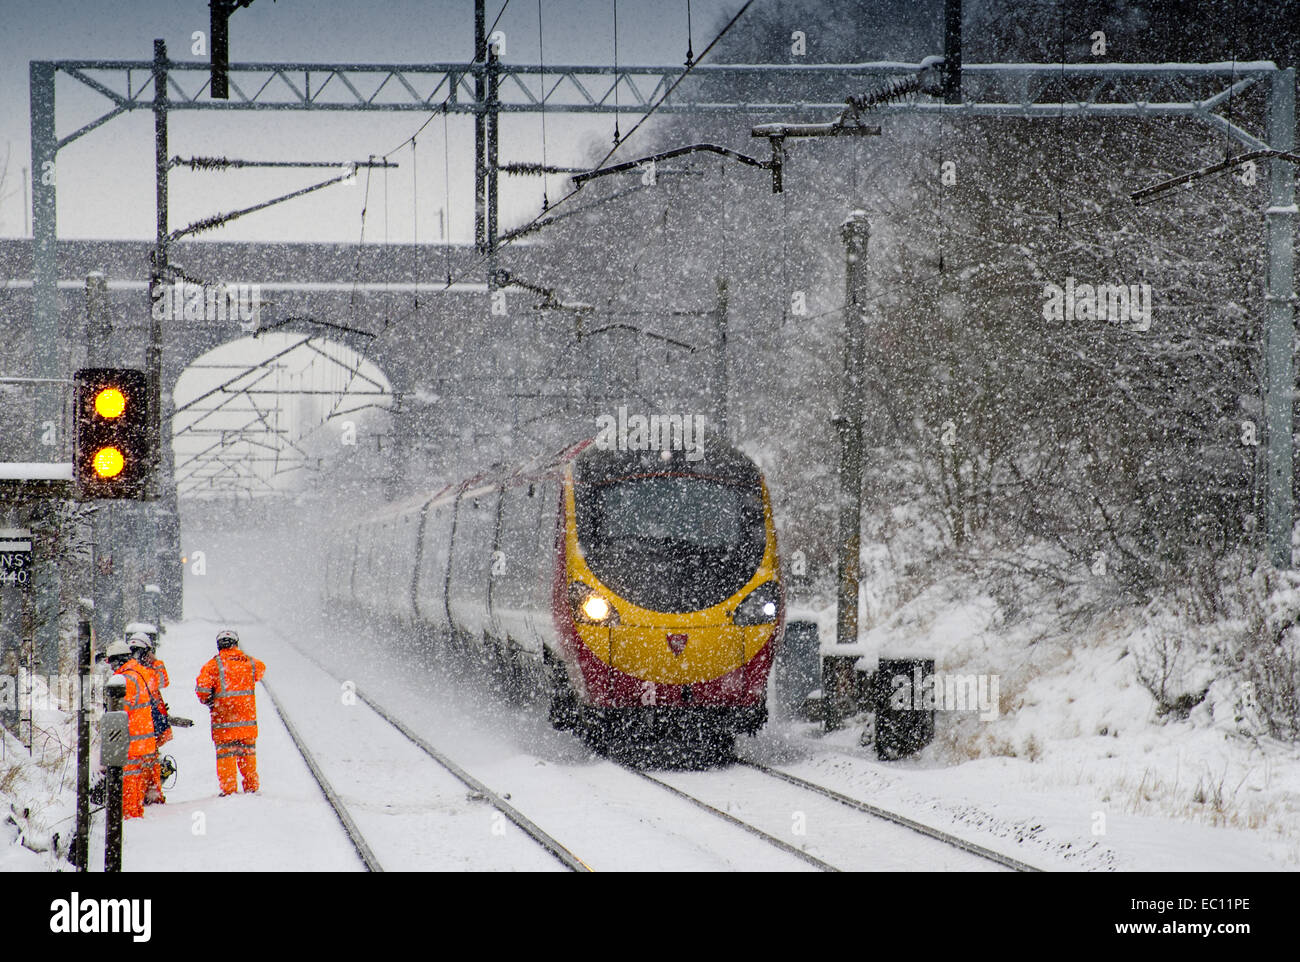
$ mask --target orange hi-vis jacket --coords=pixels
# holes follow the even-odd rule
[[[168,712],[167,706],[161,694],[160,686],[165,675],[165,667],[160,672],[160,663],[156,661],[150,666],[146,666],[135,660],[131,663],[136,666],[145,677],[151,695],[160,713],[165,718]],[[156,731],[159,749],[173,737],[170,724],[165,722],[162,727]]]
[[[151,666],[157,678],[159,688],[163,688],[168,687],[170,683],[168,673],[165,664],[162,660],[155,657]]]
[[[211,708],[211,732],[213,741],[218,744],[237,741],[253,741],[257,736],[255,685],[265,672],[265,664],[235,647],[220,650],[216,656],[204,665],[196,681],[195,691],[199,701]]]
[[[140,775],[156,760],[157,750],[148,679],[148,669],[132,658],[116,672],[126,679],[126,692],[122,707],[128,713],[128,731],[130,739],[128,753],[128,762],[124,770],[124,776]]]

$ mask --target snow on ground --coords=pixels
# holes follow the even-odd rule
[[[387,647],[402,640],[397,635],[383,639],[372,629],[343,630],[339,624],[290,619],[288,626],[277,619],[284,613],[271,610],[272,619],[264,621],[248,595],[208,594],[209,599],[229,619],[245,618],[249,637],[278,664],[296,664],[295,673],[324,674],[307,663],[300,649],[307,648],[360,691],[377,697],[386,708],[483,781],[597,871],[810,870],[808,865],[650,785],[616,765],[595,756],[573,737],[551,730],[537,706],[508,707],[486,695],[473,679],[458,678],[446,663],[427,664],[415,653]],[[470,868],[533,868],[532,859],[544,858],[546,867],[559,866],[535,845],[503,866],[492,859],[500,843],[485,843],[485,821],[459,836],[444,831],[432,832],[414,868],[436,867],[461,845],[474,848]],[[411,769],[376,768],[386,785],[407,778]],[[381,727],[374,732],[373,745],[402,737]],[[327,681],[331,699],[337,702],[338,682]],[[359,760],[336,755],[338,761],[356,769]],[[377,826],[358,818],[369,839]],[[358,658],[355,639],[365,638],[366,651]],[[383,835],[371,840],[383,860]],[[431,764],[419,755],[413,767]],[[425,810],[437,800],[425,797]]]
[[[125,821],[123,867],[127,871],[164,871],[305,870],[350,871],[362,868],[352,846],[266,698],[259,693],[258,765],[262,787],[258,794],[219,797],[208,711],[194,695],[194,682],[203,664],[216,653],[215,637],[218,626],[198,619],[169,627],[157,652],[167,665],[171,684],[163,693],[172,714],[192,718],[196,724],[191,729],[174,729],[175,737],[162,750],[175,757],[180,771],[164,806],[146,806],[144,818]],[[102,819],[99,819],[91,853],[102,853]]]
[[[1185,720],[1159,719],[1153,699],[1137,680],[1130,651],[1139,628],[1121,611],[1088,632],[1054,633],[1048,607],[1010,626],[1001,621],[997,603],[952,583],[939,582],[877,621],[849,651],[863,655],[860,668],[875,668],[875,657],[934,657],[937,673],[998,675],[999,717],[984,720],[977,711],[937,711],[935,742],[913,759],[884,763],[874,758],[867,715],[840,732],[824,735],[816,724],[795,725],[782,739],[769,729],[766,750],[799,760],[795,772],[936,825],[947,823],[964,835],[1002,840],[990,846],[1035,864],[1093,870],[1295,870],[1300,867],[1300,750],[1273,740],[1247,737],[1211,714],[1208,704]],[[834,609],[805,612],[822,626],[823,651],[833,651]]]
[[[58,863],[52,847],[54,833],[60,834],[60,844],[72,831],[69,817],[73,809],[65,789],[70,780],[75,788],[75,770],[69,771],[66,752],[39,736],[34,743],[32,753],[5,729],[0,728],[0,872],[45,871]],[[49,713],[36,719],[38,728],[53,731],[59,720]]]
[[[287,538],[279,552],[250,553],[246,537],[209,535],[207,576],[187,578],[187,622],[170,626],[160,649],[173,679],[167,695],[173,713],[196,719],[166,747],[181,767],[167,803],[126,824],[127,870],[357,870],[361,863],[265,696],[259,695],[261,794],[218,799],[207,713],[193,695],[193,678],[215,650],[215,632],[229,623],[241,631],[246,648],[269,664],[267,677],[385,865],[398,868],[556,869],[558,864],[360,704],[346,705],[337,678],[352,680],[599,869],[808,869],[807,865],[663,793],[548,727],[540,709],[507,705],[396,630],[320,604],[311,569]],[[1000,679],[998,718],[981,721],[976,713],[939,712],[935,743],[914,758],[885,764],[862,742],[864,718],[830,735],[813,723],[777,722],[741,747],[747,755],[1047,869],[1085,871],[1295,869],[1300,862],[1300,767],[1294,747],[1243,737],[1195,713],[1186,721],[1161,721],[1123,653],[1132,628],[1119,616],[1088,636],[1055,637],[1033,618],[1007,626],[989,601],[939,584],[902,604],[864,636],[863,653],[935,654],[940,671],[996,672]],[[940,869],[950,860],[885,827],[726,769],[671,775],[721,806],[822,857],[874,869]],[[53,831],[70,832],[67,758],[48,737],[31,762],[10,737],[0,775],[4,800],[38,800],[28,838],[48,842]],[[9,843],[17,826],[0,826],[0,871],[48,870],[56,859]],[[102,858],[102,819],[92,841],[92,866]],[[305,658],[305,650],[328,666],[329,675]],[[799,834],[792,817],[805,814]]]
[[[244,639],[243,646],[268,664],[266,678],[304,741],[352,816],[381,865],[387,870],[561,870],[560,863],[404,737],[347,689],[315,665],[259,618],[253,621],[235,600],[195,591],[195,606],[233,615],[208,622],[214,635],[218,626],[234,626]],[[269,699],[259,700],[259,718],[275,712]]]

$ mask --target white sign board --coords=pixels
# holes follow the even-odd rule
[[[30,587],[31,579],[32,535],[29,529],[6,528],[0,530],[0,586],[14,586],[24,589]]]

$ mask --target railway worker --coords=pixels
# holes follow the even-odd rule
[[[150,693],[157,747],[161,749],[174,736],[168,719],[168,709],[160,690],[165,674],[165,666],[159,671],[160,663],[153,658],[153,641],[148,635],[139,632],[130,636],[128,643],[134,658],[133,665],[137,666],[146,679]],[[149,772],[149,781],[146,792],[145,804],[162,804],[166,802],[162,789],[161,760],[157,757]]]
[[[211,732],[216,751],[217,774],[222,797],[237,792],[236,766],[240,775],[244,792],[258,792],[259,782],[256,767],[255,743],[257,734],[255,684],[264,676],[265,664],[240,650],[238,635],[233,630],[225,629],[216,634],[218,654],[204,665],[196,681],[195,691],[199,701],[211,709]]]
[[[122,810],[124,818],[142,818],[150,768],[158,763],[151,695],[142,667],[132,658],[131,650],[125,642],[115,641],[107,649],[106,656],[109,665],[115,673],[123,676],[126,684],[123,705],[128,717],[129,746],[127,763],[123,770],[122,793]]]

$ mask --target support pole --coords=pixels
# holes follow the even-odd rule
[[[728,314],[728,283],[726,277],[720,276],[716,278],[717,301],[714,313],[717,327],[717,344],[715,362],[714,380],[716,395],[715,407],[718,427],[724,439],[728,437],[728,404],[729,386],[727,330]]]
[[[231,13],[228,0],[209,0],[210,14],[210,96],[214,99],[228,100],[229,34],[228,19]]]
[[[157,455],[150,474],[149,498],[155,502],[152,507],[140,506],[148,528],[144,544],[147,555],[143,575],[145,582],[159,584],[162,590],[159,613],[179,620],[183,609],[183,580],[179,571],[180,545],[178,496],[175,483],[174,454],[171,431],[162,431],[162,424],[171,424],[173,402],[171,391],[164,391],[163,338],[162,321],[154,318],[150,301],[150,351],[147,364],[150,380],[149,399],[151,406],[150,430],[154,432],[152,449]],[[169,260],[169,186],[167,81],[168,63],[165,41],[155,39],[155,102],[156,236],[153,283],[166,279],[164,272]],[[226,18],[236,9],[227,3]]]
[[[945,0],[944,76],[944,99],[947,104],[958,104],[962,102],[961,80],[962,58],[962,0]]]
[[[475,242],[480,255],[486,251],[486,116],[485,110],[486,94],[485,62],[486,58],[486,25],[485,0],[475,0],[474,84],[475,110]]]
[[[119,764],[107,764],[105,801],[106,823],[104,869],[105,873],[117,873],[121,872],[122,856],[122,803],[123,767]],[[106,712],[121,712],[125,693],[125,680],[119,675],[113,675],[105,686],[106,698]]]
[[[58,145],[55,127],[55,65],[48,62],[33,62],[29,65],[34,276],[32,332],[32,376],[53,380],[63,376],[59,356],[59,303],[57,287],[57,237],[56,160]],[[34,646],[39,652],[39,665],[30,666],[36,671],[57,672],[60,577],[52,558],[33,575],[36,612],[34,618]],[[60,435],[63,428],[61,384],[43,384],[34,389],[31,426],[26,446],[32,461],[58,461],[69,446]],[[47,421],[54,426],[56,443],[53,449],[41,444],[41,437],[46,435]]]
[[[856,644],[858,638],[862,484],[862,423],[864,383],[864,319],[862,313],[865,257],[869,238],[869,228],[865,211],[852,211],[841,229],[846,259],[846,296],[844,312],[844,359],[840,415],[837,422],[841,453],[839,471],[836,645]],[[853,656],[827,658],[823,696],[825,727],[829,729],[838,727],[850,709],[854,691]]]
[[[146,371],[150,409],[149,425],[151,448],[159,458],[150,466],[150,497],[157,498],[160,487],[159,473],[161,425],[162,324],[152,306],[152,289],[166,279],[165,270],[168,260],[168,179],[167,56],[165,40],[155,38],[153,69],[154,96],[156,211],[156,237],[151,274],[150,291],[147,295],[147,307],[150,320],[150,331],[146,362]]]
[[[78,629],[77,704],[76,708],[77,728],[77,785],[76,808],[75,862],[78,872],[88,871],[90,816],[90,754],[91,748],[89,706],[92,658],[92,637],[90,612],[83,610]]]
[[[1270,160],[1270,197],[1267,211],[1268,251],[1265,409],[1267,422],[1266,483],[1266,523],[1270,561],[1275,568],[1288,569],[1292,566],[1291,538],[1294,519],[1293,486],[1293,398],[1295,383],[1293,363],[1295,293],[1294,286],[1294,222],[1296,206],[1294,165],[1275,157]],[[1272,74],[1268,106],[1268,143],[1274,149],[1289,151],[1295,147],[1295,71],[1292,67]]]
[[[155,182],[156,234],[149,289],[145,308],[150,318],[145,368],[150,415],[147,429],[150,434],[149,446],[154,459],[149,466],[145,502],[134,504],[139,562],[138,571],[139,583],[126,586],[128,591],[137,594],[145,583],[156,582],[160,538],[159,509],[164,488],[161,428],[162,412],[162,361],[163,339],[162,321],[152,309],[152,291],[167,280],[166,269],[169,257],[168,176],[168,113],[167,102],[168,62],[165,39],[154,39],[152,72],[154,88],[153,110],[155,133]]]
[[[55,130],[55,65],[50,62],[32,62],[29,67],[34,281],[34,311],[32,325],[33,377],[54,379],[60,377],[58,354],[59,312],[57,285],[57,251],[56,156],[58,148]],[[33,461],[56,460],[56,452],[40,451],[39,439],[44,421],[52,420],[62,429],[57,387],[43,385],[35,390],[36,402],[29,443]]]
[[[487,128],[485,166],[485,177],[487,193],[486,248],[488,255],[488,277],[490,286],[494,283],[498,235],[499,201],[498,197],[499,177],[498,163],[499,157],[499,127],[500,123],[499,104],[499,92],[500,70],[498,56],[494,46],[488,45],[487,52],[488,79],[486,108]]]

